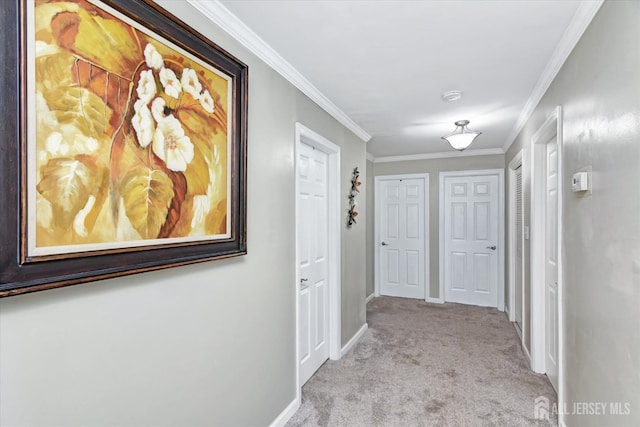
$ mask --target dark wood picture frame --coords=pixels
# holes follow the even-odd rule
[[[230,238],[153,245],[82,253],[71,256],[61,254],[40,259],[32,259],[26,255],[25,242],[27,238],[26,200],[27,170],[26,158],[27,122],[32,119],[27,113],[27,36],[27,0],[15,0],[4,3],[0,11],[0,27],[4,30],[0,44],[0,55],[4,76],[0,81],[0,186],[3,217],[0,223],[0,297],[5,297],[109,278],[241,255],[246,254],[247,162],[246,158],[247,142],[248,67],[228,53],[150,0],[102,0],[105,4],[231,78],[232,95],[230,128],[231,140],[229,170]]]

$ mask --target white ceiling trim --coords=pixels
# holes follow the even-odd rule
[[[488,149],[479,149],[460,152],[459,151],[443,152],[420,154],[395,156],[375,157],[369,153],[367,153],[367,159],[372,158],[374,163],[380,163],[393,162],[417,160],[425,160],[449,158],[463,157],[504,154],[504,151],[500,148],[492,148]]]
[[[186,0],[211,21],[220,27],[254,54],[286,79],[343,125],[365,142],[371,139],[370,135],[358,125],[345,113],[332,102],[310,82],[295,68],[281,56],[269,45],[223,5],[218,1]]]
[[[367,161],[374,162],[375,162],[376,157],[372,155],[372,154],[367,152],[366,155],[366,157]]]
[[[560,70],[566,60],[577,44],[586,29],[605,0],[583,0],[580,4],[551,57],[519,116],[517,121],[505,142],[503,149],[505,154],[517,137]]]

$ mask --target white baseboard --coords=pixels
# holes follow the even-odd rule
[[[443,304],[445,302],[443,298],[434,298],[428,297],[424,300],[428,303]]]
[[[530,364],[531,364],[531,357],[529,351],[525,346],[523,342],[521,345],[522,350]]]
[[[296,412],[300,406],[300,401],[297,396],[284,410],[283,412],[279,414],[277,418],[270,424],[270,427],[284,427],[289,420]]]
[[[366,322],[355,335],[342,347],[340,355],[341,355],[341,358],[348,353],[351,348],[359,341],[367,330],[368,329],[368,325]]]
[[[519,328],[515,322],[513,322],[514,328],[515,329],[518,336],[520,338],[521,344],[524,347],[522,332],[520,328]]]
[[[376,293],[373,293],[366,298],[366,303],[368,303],[376,297],[375,294]]]

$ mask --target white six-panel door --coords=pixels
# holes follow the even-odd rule
[[[558,267],[558,219],[557,215],[558,209],[558,148],[555,135],[546,145],[546,191],[545,228],[546,238],[545,259],[546,263],[545,274],[545,298],[546,302],[545,331],[546,348],[545,357],[546,373],[554,388],[558,391]]]
[[[376,194],[380,198],[378,203],[379,215],[378,213],[379,276],[380,294],[391,296],[424,299],[425,295],[426,232],[425,195],[426,177],[397,179],[393,178],[379,177],[379,183]]]
[[[444,177],[444,219],[444,256],[443,269],[445,301],[482,306],[498,307],[499,267],[498,259],[499,231],[499,180],[497,175],[482,175],[478,176],[454,176]]]
[[[298,224],[299,296],[299,335],[300,385],[304,384],[329,357],[328,335],[329,331],[329,309],[328,232],[328,155],[303,143],[301,143],[298,156]]]

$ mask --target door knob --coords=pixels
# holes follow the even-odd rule
[[[381,244],[383,246],[388,246],[388,244],[387,243],[383,241]]]
[[[488,246],[486,247],[487,249],[496,250],[497,247],[494,245],[492,246]]]
[[[308,281],[308,279],[306,278],[302,278],[301,277],[300,282],[302,285],[303,283]]]

